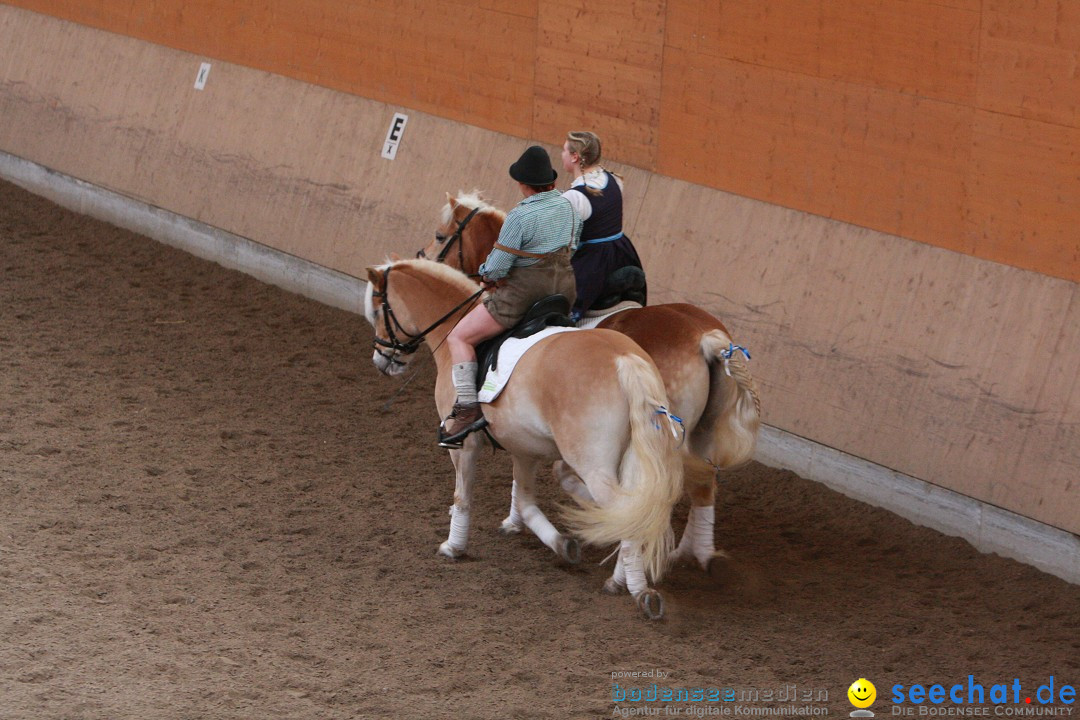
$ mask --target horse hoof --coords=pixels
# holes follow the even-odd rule
[[[639,594],[635,599],[638,606],[649,620],[659,620],[663,618],[664,614],[664,603],[663,596],[657,591],[653,589],[648,589]]]
[[[503,520],[499,528],[500,532],[505,535],[510,535],[519,534],[522,530],[522,525],[513,521],[509,518]]]
[[[626,587],[618,582],[613,578],[609,578],[604,583],[602,587],[602,593],[609,595],[619,595],[626,592]]]
[[[723,567],[730,558],[729,554],[722,550],[717,550],[700,562],[701,567],[705,573],[711,576],[719,569]]]
[[[441,544],[437,552],[437,553],[452,559],[457,559],[465,554],[465,549],[460,550],[455,548],[447,541]]]
[[[578,565],[581,561],[581,548],[580,543],[575,537],[565,537],[560,544],[559,556],[565,561],[572,565]]]

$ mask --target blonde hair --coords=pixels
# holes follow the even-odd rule
[[[587,167],[598,165],[601,159],[601,141],[597,135],[588,131],[570,131],[567,136],[567,146],[570,151],[579,155],[579,166],[583,169]],[[584,190],[593,196],[603,196],[602,190],[585,185]],[[610,173],[621,182],[622,176],[617,173]]]
[[[570,151],[578,154],[581,167],[587,167],[597,164],[601,159],[601,143],[599,137],[590,131],[570,131],[567,136],[567,143]]]

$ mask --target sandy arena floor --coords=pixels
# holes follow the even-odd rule
[[[588,549],[582,566],[564,567],[534,536],[504,537],[495,532],[509,499],[510,467],[504,454],[484,458],[469,558],[454,563],[434,553],[447,533],[453,483],[447,454],[435,447],[431,362],[385,412],[401,381],[382,377],[370,365],[371,332],[362,317],[319,305],[152,241],[58,208],[7,183],[0,183],[0,719],[27,718],[611,718],[613,685],[645,687],[656,678],[612,680],[612,672],[664,672],[663,686],[828,692],[828,702],[809,703],[839,718],[851,711],[845,689],[861,675],[878,685],[877,716],[889,715],[888,689],[897,683],[1020,682],[1029,694],[1053,675],[1057,684],[1080,685],[1080,588],[844,497],[784,471],[753,464],[722,482],[716,539],[733,558],[711,576],[678,566],[662,584],[669,616],[660,624],[643,621],[626,597],[602,596],[604,548]],[[678,708],[735,708],[733,703],[681,703]],[[546,483],[546,504],[557,498],[554,482]]]

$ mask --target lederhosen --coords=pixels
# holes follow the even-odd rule
[[[534,303],[548,295],[559,294],[566,296],[571,303],[575,302],[576,293],[574,272],[571,266],[569,245],[548,253],[534,253],[506,247],[496,242],[494,248],[519,257],[538,258],[538,262],[528,265],[514,266],[506,278],[499,281],[494,289],[484,295],[483,301],[490,314],[502,325],[508,329],[514,326]]]
[[[571,261],[576,281],[577,297],[573,310],[577,318],[589,310],[602,293],[605,282],[610,274],[621,267],[630,266],[642,267],[639,257],[631,241],[622,231],[623,196],[617,180],[611,173],[605,170],[607,185],[602,191],[594,192],[579,184],[567,190],[581,193],[590,203],[592,210],[590,217],[584,221],[580,243]]]

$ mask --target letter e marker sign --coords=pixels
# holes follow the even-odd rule
[[[407,115],[400,113],[395,113],[392,121],[385,141],[383,145],[382,157],[391,160],[395,159],[397,150],[407,121]]]

